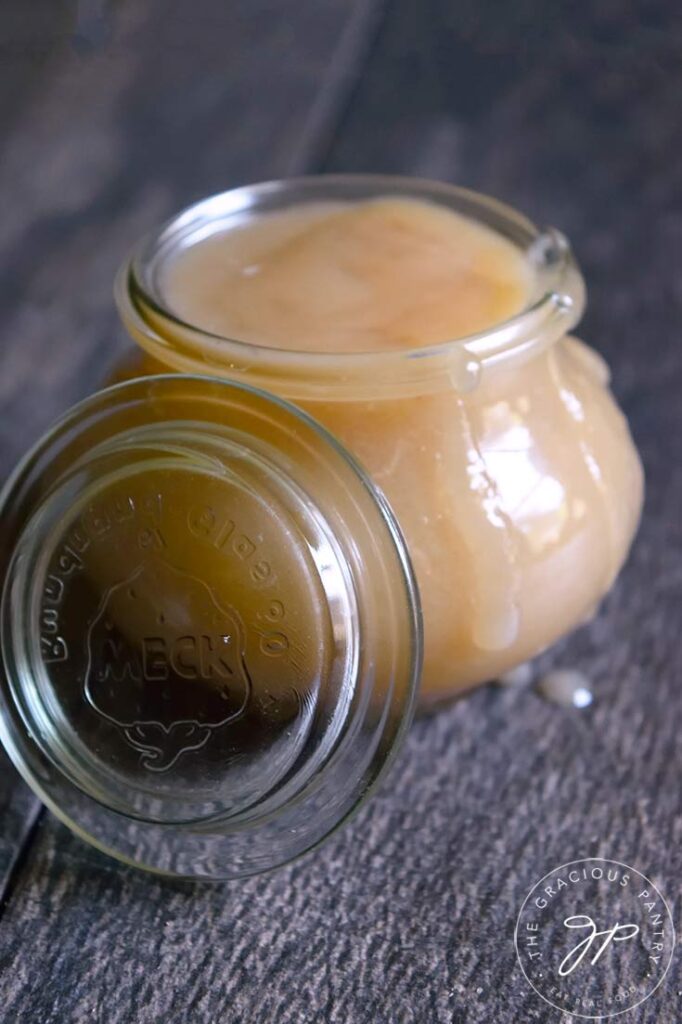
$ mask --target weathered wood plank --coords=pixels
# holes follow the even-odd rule
[[[244,182],[283,175],[301,158],[300,142],[312,145],[311,131],[327,131],[324,115],[310,124],[311,112],[320,108],[339,38],[345,41],[346,59],[352,63],[352,45],[360,46],[362,31],[343,35],[348,22],[362,29],[363,2],[303,0],[273,6],[269,0],[253,0],[248,4],[147,0],[135,4],[102,6],[110,15],[99,33],[103,44],[74,48],[67,25],[54,35],[54,51],[41,83],[19,97],[24,112],[3,140],[0,191],[5,200],[0,238],[0,347],[4,367],[0,383],[0,475],[59,411],[100,383],[124,346],[111,296],[114,273],[132,243],[154,224],[194,198]],[[332,112],[347,83],[337,74],[330,79],[327,104]],[[20,75],[12,63],[5,71]]]
[[[2,902],[8,899],[23,866],[23,856],[30,844],[43,811],[42,805],[27,786],[20,783],[12,766],[4,751],[0,751],[0,847],[0,919],[2,912]]]
[[[680,243],[679,53],[682,12],[672,2],[586,9],[577,18],[574,5],[523,4],[393,0],[366,75],[358,82],[346,113],[341,101],[326,107],[342,120],[331,145],[327,113],[317,143],[302,148],[326,169],[402,171],[449,178],[499,195],[567,230],[592,286],[584,334],[607,354],[646,462],[648,498],[643,528],[623,578],[596,621],[549,658],[581,667],[595,682],[596,704],[581,715],[547,706],[530,692],[483,691],[416,724],[389,782],[357,819],[314,856],[267,877],[218,888],[163,883],[105,861],[46,815],[24,859],[0,924],[0,990],[7,1021],[116,1023],[326,1022],[539,1024],[555,1018],[519,975],[510,936],[526,890],[547,870],[574,857],[602,855],[626,861],[653,877],[676,908],[682,871],[680,639],[682,467],[673,447],[682,425],[682,365],[678,345],[680,297],[672,252]],[[21,289],[0,332],[16,367],[0,381],[6,460],[20,444],[15,421],[28,440],[57,409],[92,387],[115,352],[110,277],[131,235],[185,199],[237,179],[277,173],[297,161],[294,121],[288,97],[310,95],[311,70],[291,87],[261,65],[262,83],[243,47],[201,65],[190,49],[168,56],[157,7],[144,6],[116,58],[102,56],[94,74],[81,67],[47,99],[34,100],[14,139],[13,172],[0,171],[0,191],[10,182],[17,206],[3,243],[10,270],[13,236],[21,259],[11,281]],[[302,37],[267,49],[268,59],[309,60],[321,71],[330,58],[319,28],[336,8],[310,2],[296,8]],[[682,1011],[674,968],[660,991],[635,1012],[638,1024],[677,1024]],[[193,8],[198,39],[209,33],[219,7],[205,0]],[[218,129],[224,73],[240,98]],[[29,230],[26,212],[37,206],[41,227]],[[84,108],[73,123],[73,96],[82,92]],[[236,120],[249,101],[251,130]],[[277,114],[262,131],[265,105]],[[111,59],[109,84],[96,86]],[[30,154],[37,165],[22,183]],[[191,124],[194,146],[183,145]]]
[[[101,384],[127,345],[113,308],[112,285],[115,271],[131,244],[153,224],[196,197],[246,181],[283,175],[303,158],[342,101],[375,15],[373,3],[332,0],[273,4],[260,0],[245,5],[149,0],[134,5],[41,3],[29,9],[19,0],[12,0],[2,11],[0,123],[3,133],[0,192],[4,197],[0,251],[0,478],[56,415]],[[37,804],[5,760],[0,780],[0,891],[20,863],[22,843],[31,837]],[[341,42],[343,75],[335,55]]]

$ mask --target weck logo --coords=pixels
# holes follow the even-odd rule
[[[244,628],[236,611],[219,600],[205,583],[156,557],[107,590],[87,630],[87,664],[84,682],[84,697],[96,712],[119,728],[128,744],[140,753],[140,764],[149,771],[164,772],[174,765],[182,755],[205,746],[213,732],[241,718],[247,709],[253,689],[244,657]]]

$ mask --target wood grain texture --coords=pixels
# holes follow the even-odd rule
[[[85,4],[81,7],[108,12],[89,44],[79,41],[89,19],[83,19],[25,44],[28,61],[43,53],[35,87],[24,91],[19,70],[7,65],[8,88],[16,88],[20,112],[3,140],[0,191],[4,199],[0,245],[1,373],[0,472],[4,472],[58,412],[103,381],[125,345],[112,300],[113,276],[129,248],[147,229],[197,197],[242,183],[284,175],[296,162],[312,111],[326,90],[331,61],[350,18],[365,5],[336,0],[273,4],[268,0],[252,0],[247,4],[146,0],[133,4]],[[330,83],[329,105],[334,110],[336,92],[346,87],[337,74]],[[9,41],[12,53],[21,53],[21,43]],[[353,63],[352,46],[346,44],[347,62]],[[11,0],[12,6],[23,12],[22,0]]]
[[[303,159],[328,170],[382,170],[438,176],[499,195],[571,236],[590,285],[590,307],[581,334],[606,354],[646,465],[648,492],[643,525],[627,569],[596,620],[543,661],[580,667],[594,680],[596,703],[581,714],[548,706],[530,692],[483,691],[416,723],[383,791],[321,851],[269,876],[214,888],[162,882],[116,865],[83,845],[49,815],[42,817],[14,873],[0,923],[0,1015],[9,1022],[128,1024],[359,1022],[365,1024],[544,1024],[562,1020],[529,989],[515,963],[512,935],[517,912],[530,886],[549,869],[575,857],[604,856],[630,863],[660,884],[678,920],[682,871],[681,751],[682,471],[682,359],[679,354],[682,145],[679,138],[681,11],[675,3],[605,4],[577,16],[574,4],[397,1],[369,11],[347,60],[369,60],[364,74],[334,76],[340,92],[322,105],[316,99],[351,7],[341,2],[230,6],[198,0],[191,7],[149,1],[116,9],[107,45],[85,57],[55,54],[44,65],[5,141],[0,192],[11,199],[1,230],[2,348],[0,457],[4,469],[56,412],[97,384],[122,345],[109,293],[115,268],[132,238],[184,201],[239,180],[281,173]],[[3,862],[7,870],[29,819],[30,800],[7,766],[2,775]],[[682,1018],[679,954],[662,989],[625,1020],[676,1024]],[[310,136],[312,102],[327,112]]]

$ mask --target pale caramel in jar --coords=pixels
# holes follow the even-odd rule
[[[625,558],[638,521],[642,497],[642,471],[624,419],[609,392],[606,367],[595,353],[568,335],[583,311],[583,284],[564,240],[556,232],[542,234],[522,217],[492,201],[446,186],[379,178],[324,178],[237,190],[199,204],[175,220],[135,258],[119,285],[120,306],[128,329],[164,366],[229,376],[272,390],[306,408],[358,457],[390,500],[408,543],[421,594],[425,634],[422,696],[436,699],[488,679],[539,652],[583,619],[610,587]]]

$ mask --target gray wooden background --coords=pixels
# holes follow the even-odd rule
[[[674,0],[600,0],[586,5],[564,0],[190,0],[2,0],[0,17],[0,470],[3,474],[56,415],[103,380],[126,347],[110,296],[113,275],[128,246],[147,228],[193,198],[246,181],[306,171],[394,171],[444,178],[499,196],[570,235],[589,282],[591,304],[581,332],[606,355],[646,464],[648,493],[643,525],[627,569],[598,618],[546,660],[581,667],[593,681],[597,700],[589,711],[573,712],[545,704],[530,691],[512,693],[490,687],[415,724],[391,777],[371,804],[323,850],[267,877],[216,887],[164,882],[127,869],[87,848],[39,807],[6,759],[0,760],[0,1018],[14,1024],[213,1024],[217,1022],[358,1022],[362,1024],[559,1022],[562,1016],[537,999],[516,966],[512,935],[518,909],[532,883],[566,860],[597,855],[625,861],[655,879],[678,914],[682,863],[680,658],[682,651],[682,358],[679,352],[682,298],[682,6]],[[661,990],[624,1020],[677,1024],[682,1017],[679,955]]]

